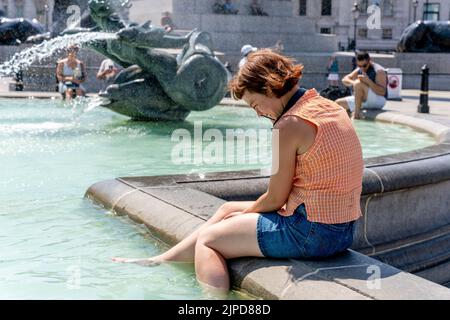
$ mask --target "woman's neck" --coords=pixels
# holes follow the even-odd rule
[[[292,89],[281,98],[282,100],[282,104],[283,108],[282,112],[283,112],[285,108],[289,101],[297,91],[299,89],[297,85],[295,85]]]
[[[288,106],[288,104],[291,99],[296,93],[299,89],[299,88],[296,84],[290,91],[280,98],[281,102],[281,109],[277,114],[277,119],[272,121],[273,124],[277,123],[284,113],[288,111],[286,109]]]

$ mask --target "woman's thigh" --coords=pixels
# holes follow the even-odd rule
[[[217,223],[208,227],[200,233],[198,240],[201,243],[219,252],[225,259],[229,259],[241,257],[263,257],[258,244],[256,228],[259,214],[255,213],[246,213]]]

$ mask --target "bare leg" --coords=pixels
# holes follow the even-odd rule
[[[355,106],[355,110],[354,115],[355,119],[359,119],[360,118],[360,114],[363,102],[367,101],[368,90],[368,86],[365,84],[358,81],[359,82],[356,82],[354,86]]]
[[[66,101],[70,101],[72,98],[73,90],[71,89],[67,89],[65,93]]]
[[[347,111],[347,113],[349,116],[350,118],[351,114],[350,108],[346,99],[344,98],[342,98],[335,101],[335,102]]]
[[[335,101],[335,102],[346,110],[349,111],[349,109],[350,109],[348,104],[345,98],[341,98]]]
[[[113,258],[113,261],[117,262],[134,263],[147,266],[158,264],[164,262],[176,262],[193,263],[195,255],[195,246],[199,233],[206,228],[223,220],[224,217],[231,213],[243,211],[252,205],[253,205],[254,201],[243,201],[239,202],[227,202],[222,205],[211,218],[189,236],[161,255],[145,259],[137,259]]]
[[[229,290],[220,288],[217,288],[212,286],[197,279],[197,281],[200,285],[202,289],[203,293],[204,296],[208,299],[213,299],[226,300],[228,296]]]
[[[85,96],[85,94],[83,90],[81,89],[76,89],[76,91],[77,97],[81,97]]]
[[[263,257],[258,244],[256,230],[259,214],[253,213],[249,213],[226,220],[222,221],[207,228],[200,232],[195,250],[195,266],[197,278],[201,284],[205,284],[220,291],[227,292],[230,286],[229,279],[229,275],[225,259],[231,259],[241,257]]]

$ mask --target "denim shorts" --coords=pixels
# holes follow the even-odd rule
[[[343,252],[350,247],[353,241],[353,236],[355,221],[339,224],[326,224],[307,221],[306,207],[302,204],[295,209],[293,216],[285,217],[276,212],[264,213],[258,217],[257,228],[257,238],[260,249],[264,256],[270,258],[322,258],[336,255]]]
[[[81,86],[80,85],[74,82],[65,82],[64,85],[65,85],[67,89],[77,89]]]

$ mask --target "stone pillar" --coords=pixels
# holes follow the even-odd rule
[[[24,3],[24,17],[30,19],[36,18],[36,8],[35,4],[33,0],[25,0]]]
[[[15,18],[16,16],[16,10],[15,1],[13,0],[8,0],[8,11],[7,16],[11,18]]]
[[[46,29],[48,32],[51,28],[49,27],[52,26],[53,22],[53,16],[54,4],[54,0],[48,0],[47,5],[48,3],[48,10],[46,14],[47,15],[47,19],[46,24],[47,22]]]

